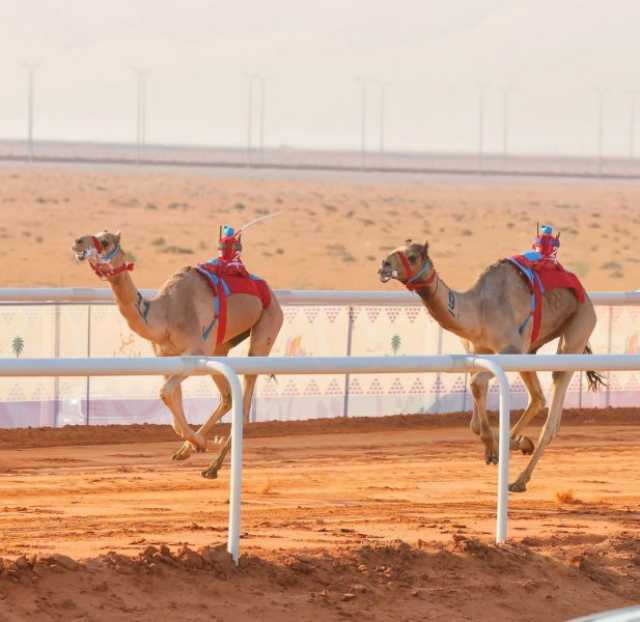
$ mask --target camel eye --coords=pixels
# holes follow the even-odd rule
[[[413,264],[416,262],[416,256],[414,255],[410,255],[409,257],[408,255],[409,262]]]

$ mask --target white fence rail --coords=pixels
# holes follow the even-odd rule
[[[506,371],[627,370],[640,370],[640,355],[613,355],[597,356],[575,355],[512,355],[490,356],[445,355],[428,357],[332,357],[301,359],[277,357],[208,358],[198,357],[127,359],[0,359],[0,376],[10,377],[41,376],[70,376],[85,375],[89,376],[138,375],[177,373],[204,374],[218,373],[225,376],[230,384],[232,395],[232,444],[228,538],[228,550],[237,564],[239,553],[239,543],[241,511],[242,453],[242,392],[237,374],[251,373],[268,374],[333,374],[337,372],[348,373],[399,373],[437,371],[448,373],[486,369],[494,373],[499,383],[500,395],[498,493],[496,533],[496,543],[502,543],[507,539],[508,526],[509,425],[510,419],[510,388]]]
[[[272,355],[300,358],[324,356],[384,356],[397,358],[415,355],[463,354],[460,342],[455,336],[442,330],[428,315],[417,296],[392,286],[386,291],[277,291],[284,308],[285,321]],[[110,288],[39,288],[33,289],[0,289],[0,357],[58,358],[79,357],[123,357],[142,358],[153,355],[150,345],[129,330],[114,304]],[[253,421],[350,416],[377,416],[401,413],[442,413],[469,410],[471,403],[466,372],[445,374],[440,372],[383,374],[338,373],[321,376],[293,375],[278,383],[260,376],[251,415]],[[159,378],[93,378],[80,376],[63,378],[0,379],[0,427],[63,425],[67,424],[168,423],[170,413],[157,398],[161,382]],[[590,343],[596,353],[640,354],[640,292],[596,292],[591,295],[597,306],[598,322]],[[583,374],[576,374],[568,390],[566,407],[640,406],[640,373],[620,371],[608,373],[608,389],[598,394],[589,393]],[[185,382],[184,391],[188,419],[195,424],[203,421],[215,406],[218,394],[208,378],[195,378]],[[514,408],[526,407],[526,388],[517,376],[512,379],[512,401]],[[498,408],[498,390],[491,386],[487,403],[492,410]],[[551,389],[550,374],[541,374],[543,390]],[[548,344],[540,353],[554,353],[555,344]],[[246,343],[233,350],[233,354],[243,355]],[[144,295],[151,296],[156,292],[144,289]]]
[[[413,293],[399,289],[391,291],[279,290],[274,291],[282,306],[421,306],[421,299]],[[9,303],[21,302],[76,303],[113,303],[114,299],[110,288],[0,288],[0,302]],[[605,291],[588,293],[596,306],[615,306],[640,305],[640,290],[627,292]],[[153,289],[141,289],[139,293],[148,298],[153,297],[158,291]]]

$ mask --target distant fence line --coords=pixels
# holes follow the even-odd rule
[[[364,159],[361,152],[353,150],[335,150],[280,148],[253,149],[226,147],[148,144],[141,147],[135,144],[47,141],[36,141],[30,151],[28,142],[19,140],[0,140],[0,160],[19,162],[27,161],[90,164],[130,164],[222,168],[250,167],[267,169],[335,171],[358,171],[427,174],[466,174],[570,177],[640,179],[640,159],[529,155],[470,154],[406,152],[391,151],[366,153]]]

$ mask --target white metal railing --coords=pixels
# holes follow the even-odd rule
[[[420,298],[411,292],[402,290],[390,291],[370,291],[298,290],[275,290],[275,294],[282,305],[287,306],[419,306],[421,302]],[[110,288],[90,288],[73,287],[69,288],[0,288],[0,303],[28,303],[114,303],[114,298]],[[605,291],[588,293],[595,306],[615,306],[640,305],[640,290],[635,291],[621,292]],[[150,298],[157,294],[157,290],[149,289],[139,290],[143,296]]]
[[[416,372],[440,371],[451,372],[489,370],[496,376],[500,387],[498,496],[497,507],[496,543],[503,543],[507,536],[510,404],[510,388],[505,371],[612,371],[640,369],[640,355],[496,355],[492,356],[438,355],[427,357],[412,356],[395,358],[385,357],[322,357],[305,359],[285,357],[234,357],[224,358],[202,357],[182,357],[123,359],[96,358],[92,359],[0,359],[0,376],[74,376],[147,375],[172,373],[189,374],[205,374],[218,373],[229,379],[232,395],[232,443],[228,540],[228,551],[237,563],[239,554],[242,466],[242,394],[238,374],[306,374]]]

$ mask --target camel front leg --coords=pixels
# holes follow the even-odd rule
[[[214,450],[219,444],[207,439],[209,432],[231,408],[231,395],[228,382],[222,377],[213,374],[212,378],[218,388],[220,395],[220,402],[212,414],[200,427],[195,434],[201,441],[201,446],[205,446],[207,450]],[[188,459],[197,448],[189,441],[185,441],[182,445],[173,455],[173,460],[183,460]]]
[[[475,372],[472,376],[470,385],[472,394],[474,399],[474,411],[471,423],[471,429],[477,434],[479,434],[485,446],[485,460],[487,464],[498,464],[498,444],[496,436],[491,427],[486,409],[486,400],[488,388],[488,384],[492,376],[491,372]]]
[[[224,378],[217,375],[211,375],[212,379],[217,386],[220,396],[220,401],[213,413],[200,427],[195,434],[199,442],[197,445],[186,440],[179,449],[173,454],[172,459],[177,460],[184,460],[189,458],[194,451],[205,451],[215,449],[217,444],[207,439],[208,431],[231,409],[231,396],[228,384]],[[230,349],[230,344],[221,344],[215,346],[211,354],[214,356],[227,356]]]
[[[173,418],[172,426],[177,435],[183,440],[192,444],[200,450],[204,450],[206,445],[194,432],[190,427],[185,416],[183,408],[181,383],[187,377],[183,375],[170,375],[167,379],[160,392],[160,397],[170,410],[172,414]]]

